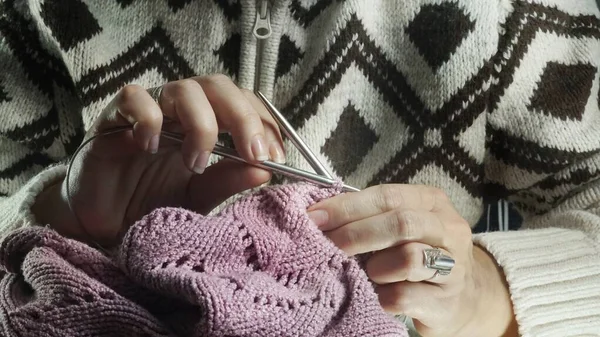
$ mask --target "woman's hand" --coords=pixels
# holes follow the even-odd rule
[[[164,85],[158,105],[144,88],[134,85],[125,86],[97,119],[85,138],[117,126],[133,125],[133,131],[98,137],[82,150],[74,164],[70,178],[71,201],[80,223],[69,211],[66,201],[65,182],[50,187],[37,199],[34,211],[38,221],[49,224],[65,235],[83,239],[90,239],[103,244],[113,244],[131,224],[155,208],[166,206],[185,207],[204,214],[232,195],[267,182],[270,178],[269,172],[245,164],[224,160],[207,168],[209,156],[216,142],[219,132],[230,132],[238,152],[245,160],[257,162],[269,159],[282,162],[284,158],[282,142],[277,125],[257,97],[249,91],[240,89],[228,78],[222,75],[214,75],[171,82]],[[182,133],[185,137],[182,144],[158,137],[162,128]]]
[[[355,193],[346,193],[318,203],[310,208],[309,216],[337,246],[350,255],[374,252],[367,262],[366,269],[369,278],[375,283],[380,302],[385,310],[395,314],[403,314],[414,319],[416,330],[423,336],[501,336],[507,333],[513,319],[512,306],[502,273],[491,256],[481,249],[473,245],[471,230],[468,224],[456,211],[444,192],[434,188],[410,185],[380,185]],[[435,270],[425,268],[423,251],[432,247],[440,249],[455,260],[455,266],[448,276],[434,275]]]

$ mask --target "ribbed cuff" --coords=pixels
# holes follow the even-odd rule
[[[600,256],[599,247],[584,233],[580,231],[555,228],[487,233],[475,235],[474,242],[484,248],[494,256],[497,262],[503,269],[507,279],[521,336],[568,336],[597,335],[600,331]]]
[[[19,191],[9,197],[0,200],[0,238],[4,238],[8,233],[16,229],[24,227],[38,225],[34,215],[31,209],[38,195],[47,187],[64,178],[66,174],[67,165],[63,164],[59,164],[48,168],[29,180]]]

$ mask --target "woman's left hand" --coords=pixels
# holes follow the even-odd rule
[[[502,336],[509,333],[509,327],[514,326],[514,318],[511,301],[502,272],[488,253],[473,244],[470,226],[457,212],[444,192],[433,187],[410,185],[390,185],[371,187],[360,192],[343,194],[321,202],[309,208],[309,216],[337,246],[350,255],[374,252],[366,264],[366,270],[369,277],[375,284],[381,305],[388,312],[405,315],[413,318],[417,331],[424,337],[437,336]],[[423,250],[436,247],[456,261],[450,275],[434,275],[436,270],[425,268]]]

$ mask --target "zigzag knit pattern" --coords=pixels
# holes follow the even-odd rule
[[[138,222],[130,229],[114,259],[110,259],[81,243],[63,238],[51,230],[40,228],[31,228],[15,232],[4,241],[0,249],[1,265],[7,272],[0,283],[0,311],[3,335],[14,336],[220,336],[321,336],[325,337],[376,336],[407,336],[405,327],[383,311],[371,284],[355,260],[347,257],[329,241],[308,219],[305,209],[314,202],[338,193],[334,188],[326,190],[303,184],[264,189],[233,204],[217,216],[203,216],[183,209],[171,208],[157,209]]]
[[[481,216],[484,197],[510,198],[524,215],[544,214],[569,193],[571,186],[584,184],[600,177],[596,164],[584,161],[598,153],[597,123],[583,115],[598,112],[597,57],[591,49],[600,36],[600,20],[593,0],[576,1],[554,0],[419,1],[289,0],[272,2],[273,36],[267,42],[260,88],[273,100],[330,170],[357,188],[389,182],[427,184],[445,189],[463,216],[474,225]],[[43,168],[65,159],[78,146],[85,131],[118,90],[130,82],[148,87],[191,76],[218,73],[229,74],[241,87],[254,87],[255,42],[251,34],[255,1],[193,0],[72,0],[23,3],[17,0],[6,0],[0,18],[2,61],[7,70],[0,81],[0,133],[4,154],[0,161],[0,197],[10,196]],[[310,170],[298,152],[289,151],[289,164]],[[581,134],[580,140],[570,139],[571,134]]]
[[[474,227],[479,219],[498,219],[497,226],[481,226],[482,231],[500,228],[503,232],[475,235],[474,241],[490,252],[505,272],[522,336],[552,336],[593,335],[600,331],[599,281],[600,191],[600,11],[594,0],[268,0],[273,31],[260,49],[252,33],[258,0],[5,0],[0,3],[0,236],[20,227],[39,225],[29,209],[41,190],[64,177],[64,162],[73,152],[98,115],[122,87],[132,82],[147,88],[190,76],[225,73],[242,88],[258,88],[277,106],[328,169],[349,184],[360,188],[389,183],[423,184],[438,187],[446,193],[460,215]],[[509,200],[523,218],[521,230],[500,220],[504,213],[484,213],[484,206],[499,199]],[[288,142],[287,164],[307,170],[312,168]]]

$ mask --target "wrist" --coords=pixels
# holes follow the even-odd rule
[[[62,235],[73,238],[81,238],[83,234],[79,226],[76,218],[70,209],[67,201],[62,192],[62,179],[44,189],[37,197],[32,207],[32,211],[38,223],[44,226],[48,225]]]
[[[514,313],[513,306],[507,281],[502,269],[496,262],[493,256],[481,247],[474,246],[474,257],[479,266],[478,274],[481,279],[480,286],[484,289],[485,296],[481,296],[481,298],[478,312],[482,313],[482,319],[490,324],[484,330],[488,332],[494,331],[493,335],[506,337],[518,336],[518,327]]]

